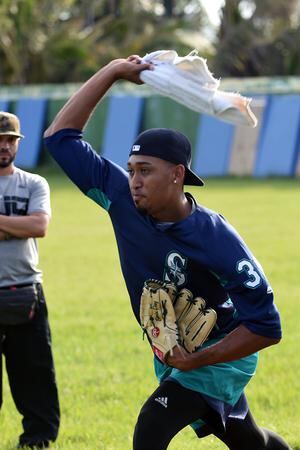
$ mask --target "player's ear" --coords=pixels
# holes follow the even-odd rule
[[[185,174],[185,167],[181,164],[174,166],[174,178],[173,182],[178,184],[181,185],[182,185],[184,180]]]

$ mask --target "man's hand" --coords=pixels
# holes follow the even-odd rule
[[[125,59],[118,59],[114,60],[107,65],[107,69],[112,69],[114,78],[115,81],[120,80],[126,80],[132,82],[136,84],[143,84],[143,82],[139,76],[142,71],[147,70],[152,70],[153,65],[149,63],[142,63],[142,59],[137,55],[132,55]]]
[[[173,354],[169,353],[165,359],[165,363],[170,366],[180,370],[183,371],[188,371],[197,368],[198,366],[197,362],[195,362],[195,353],[189,354],[184,348],[180,346],[181,347],[174,347],[172,353]]]

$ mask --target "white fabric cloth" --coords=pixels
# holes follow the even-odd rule
[[[154,66],[154,70],[146,70],[140,73],[141,80],[162,95],[169,97],[194,111],[211,115],[233,124],[240,124],[255,127],[257,124],[257,120],[250,107],[251,98],[245,97],[237,93],[232,93],[219,90],[220,81],[214,78],[207,66],[206,60],[196,55],[193,51],[188,55],[180,58],[175,50],[162,50],[146,54],[143,58],[143,62],[151,62]]]

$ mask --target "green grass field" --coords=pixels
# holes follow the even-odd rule
[[[48,236],[40,242],[40,265],[44,271],[44,285],[49,311],[61,406],[62,420],[59,438],[52,448],[63,450],[130,450],[133,430],[140,407],[156,385],[152,367],[152,353],[132,315],[124,282],[121,275],[113,233],[107,215],[77,190],[61,173],[46,175],[51,186],[53,216]],[[280,344],[261,352],[257,374],[247,388],[247,396],[258,423],[282,434],[295,450],[300,450],[300,364],[299,351],[300,333],[299,328],[300,306],[300,236],[299,232],[300,214],[300,180],[243,180],[233,179],[221,180],[209,179],[205,187],[191,190],[199,202],[222,213],[239,231],[262,264],[275,291],[277,304],[281,312],[284,336]],[[1,437],[0,450],[14,449],[21,430],[21,419],[12,402],[5,374],[4,383],[4,402],[0,417]],[[199,441],[190,428],[185,428],[170,444],[170,450],[222,450],[226,447],[211,436]]]

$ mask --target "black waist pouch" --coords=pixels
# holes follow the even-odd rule
[[[38,304],[39,295],[38,294],[37,286],[35,284],[22,287],[16,287],[8,289],[0,289],[0,325],[16,325],[28,322],[34,317]]]

